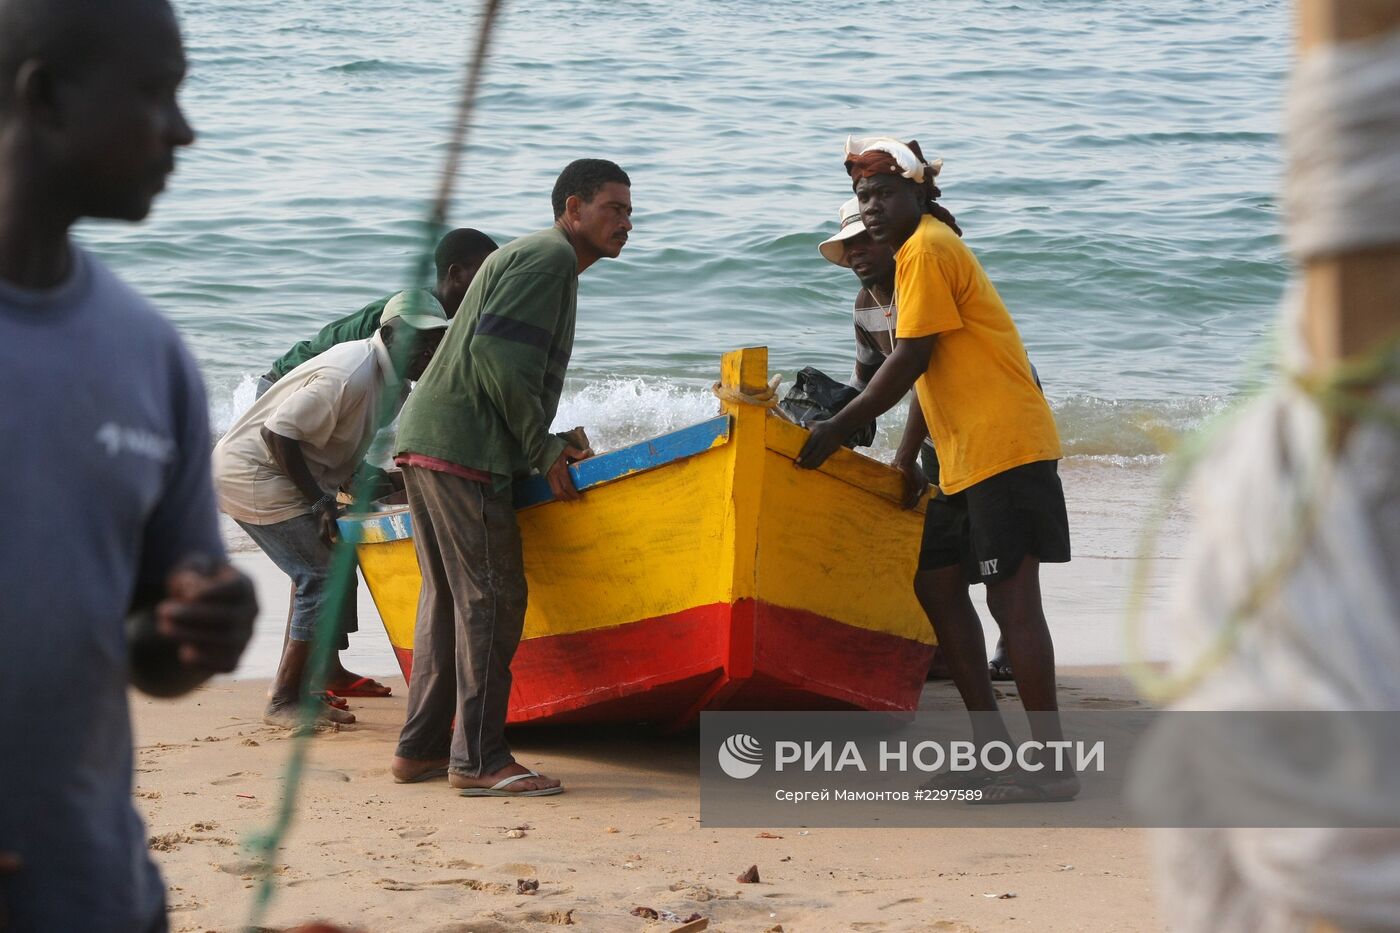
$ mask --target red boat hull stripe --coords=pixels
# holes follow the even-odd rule
[[[916,708],[933,649],[930,645],[849,625],[809,612],[746,599],[730,604],[713,604],[623,625],[522,641],[512,664],[513,682],[509,718],[512,723],[555,721],[639,721],[683,723],[705,708],[759,709],[850,708],[905,711]],[[406,676],[411,676],[412,650],[394,649]]]

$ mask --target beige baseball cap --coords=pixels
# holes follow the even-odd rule
[[[857,197],[852,197],[841,205],[839,214],[840,222],[840,229],[836,234],[819,244],[819,252],[830,262],[848,268],[850,264],[846,256],[845,241],[867,231],[861,216]]]

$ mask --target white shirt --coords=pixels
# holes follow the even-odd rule
[[[378,333],[368,339],[340,344],[311,359],[286,374],[245,412],[218,443],[213,452],[214,477],[221,509],[235,519],[257,525],[273,524],[310,513],[312,503],[278,467],[262,434],[263,428],[299,442],[313,478],[324,492],[333,494],[350,480],[373,440],[381,399],[394,375],[390,356]],[[387,417],[396,416],[407,394],[406,380]]]

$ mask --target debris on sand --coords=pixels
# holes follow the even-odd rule
[[[532,879],[517,879],[516,892],[517,895],[535,895],[538,891],[540,882],[536,879]]]
[[[151,836],[148,840],[148,848],[155,851],[166,852],[173,851],[183,844],[195,842],[193,838],[181,832],[171,832],[159,835]]]
[[[702,920],[702,916],[697,912],[687,917],[683,917],[667,909],[658,909],[645,906],[638,906],[631,909],[631,914],[648,920],[659,920],[667,922],[689,925]]]
[[[702,903],[714,900],[736,900],[740,898],[740,893],[736,891],[732,893],[722,893],[706,886],[685,881],[679,881],[669,885],[669,890],[678,894],[685,899]]]
[[[682,926],[676,927],[669,932],[671,933],[698,933],[708,929],[709,922],[708,919],[698,917],[697,915],[696,919],[685,922]]]
[[[736,879],[739,883],[748,884],[755,884],[760,883],[760,876],[756,865],[753,865],[743,873],[739,875]]]

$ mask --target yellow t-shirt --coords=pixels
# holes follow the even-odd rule
[[[940,488],[953,494],[1010,468],[1037,461],[1061,459],[1061,447],[1051,411],[1033,377],[1027,354],[1008,311],[974,255],[948,226],[928,214],[896,254],[897,338],[902,339],[937,335],[927,371],[916,381],[916,390],[940,463]]]

